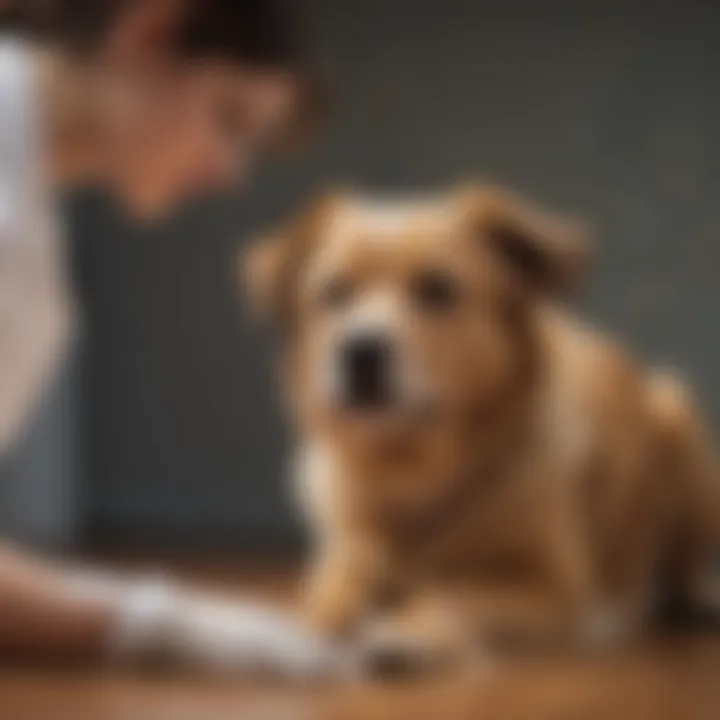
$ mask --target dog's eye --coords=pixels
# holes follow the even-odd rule
[[[438,272],[429,272],[417,278],[414,282],[412,292],[415,302],[421,307],[429,309],[446,309],[454,304],[458,296],[458,288],[452,278],[445,274]]]
[[[320,291],[319,302],[322,306],[328,309],[339,309],[348,304],[352,295],[352,288],[349,282],[340,278],[336,278],[327,282]]]

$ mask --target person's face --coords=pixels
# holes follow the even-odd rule
[[[117,79],[109,96],[106,178],[127,204],[133,214],[150,218],[165,214],[184,201],[212,192],[230,188],[245,180],[255,161],[288,120],[296,100],[296,86],[289,75],[217,62],[195,64],[151,74],[147,73]]]

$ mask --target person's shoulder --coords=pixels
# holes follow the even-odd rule
[[[18,38],[0,35],[0,217],[13,212],[14,197],[28,182],[27,168],[29,152],[36,122],[34,105],[33,78],[33,53],[28,43]]]
[[[29,124],[28,114],[32,99],[34,56],[29,44],[18,38],[0,36],[0,143],[14,143],[15,139],[12,135],[27,133]]]
[[[32,63],[32,52],[29,44],[21,39],[10,36],[0,34],[0,99],[7,100],[11,94],[16,94],[23,91],[26,87]],[[2,109],[6,110],[3,104]]]

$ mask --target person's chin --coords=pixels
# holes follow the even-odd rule
[[[135,221],[148,224],[156,224],[169,220],[175,214],[182,203],[175,198],[157,193],[145,192],[123,192],[121,197],[126,213]]]

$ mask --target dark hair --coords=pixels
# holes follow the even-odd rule
[[[187,8],[177,28],[175,47],[180,55],[191,57],[217,56],[263,66],[296,68],[304,62],[298,7],[292,0],[187,0]],[[150,0],[8,0],[0,4],[0,25],[61,45],[67,49],[78,52],[90,51],[100,43],[116,18],[134,2],[146,2]]]
[[[173,45],[179,57],[191,59],[219,58],[264,68],[290,71],[298,81],[299,99],[294,116],[280,141],[291,148],[299,141],[313,135],[325,117],[327,107],[325,85],[318,77],[308,61],[303,44],[299,0],[186,0],[186,6],[175,32]],[[0,30],[6,29],[55,44],[75,54],[90,53],[101,44],[116,19],[134,3],[148,2],[152,0],[0,0]]]

